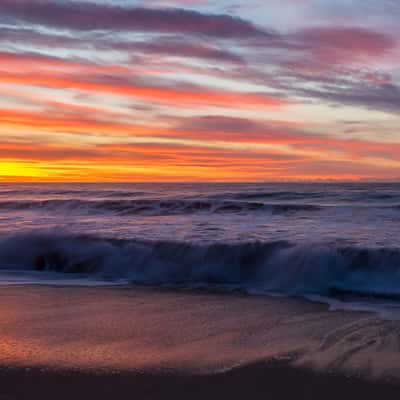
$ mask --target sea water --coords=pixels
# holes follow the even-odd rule
[[[42,283],[83,284],[138,284],[233,290],[254,294],[270,293],[328,299],[337,307],[338,301],[366,305],[378,303],[380,309],[390,303],[390,310],[397,309],[397,299],[400,295],[400,183],[275,183],[271,184],[0,184],[0,284]]]

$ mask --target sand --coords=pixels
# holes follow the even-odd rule
[[[112,374],[108,373],[95,374],[87,372],[66,371],[62,372],[17,369],[11,370],[0,370],[0,400],[40,399],[44,400],[97,399],[144,399],[148,400],[187,399],[270,399],[277,400],[295,399],[299,400],[322,399],[328,400],[383,399],[387,400],[398,399],[400,394],[400,385],[390,382],[371,382],[360,379],[314,372],[307,369],[294,368],[282,363],[259,363],[237,368],[224,373],[199,375],[185,375],[177,373],[162,374],[153,372]]]
[[[399,321],[384,321],[371,313],[328,311],[327,306],[298,299],[289,299],[141,288],[102,288],[34,286],[1,287],[0,299],[0,399],[46,398],[124,398],[131,397],[147,399],[191,397],[196,398],[243,398],[325,398],[394,398],[400,395]]]

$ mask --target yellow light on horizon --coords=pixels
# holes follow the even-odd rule
[[[22,177],[31,178],[41,178],[46,177],[46,174],[41,168],[34,164],[22,162],[0,161],[0,178]]]

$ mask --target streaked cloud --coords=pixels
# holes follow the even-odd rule
[[[207,14],[191,10],[175,8],[167,9],[136,7],[127,7],[104,4],[88,3],[75,1],[71,2],[53,1],[45,2],[38,0],[3,0],[0,4],[1,22],[30,23],[59,29],[61,28],[81,31],[106,30],[137,32],[148,32],[173,33],[195,35],[202,35],[220,38],[230,38],[243,39],[256,37],[263,38],[269,38],[270,34],[248,21],[228,15],[218,14]]]
[[[392,26],[397,9],[393,1],[385,0],[377,15],[373,2],[341,1],[329,6],[324,2],[297,1],[240,3],[227,0],[218,4],[204,0],[183,0],[144,2],[37,0],[5,0],[0,3],[0,179],[91,180],[201,180],[372,179],[395,179],[400,167],[400,133],[394,128],[400,125],[400,40]],[[299,13],[290,14],[283,25],[283,13],[289,6]]]

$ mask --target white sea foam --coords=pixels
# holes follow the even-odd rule
[[[199,285],[251,291],[276,292],[294,295],[302,294],[340,295],[350,293],[365,296],[400,297],[400,287],[398,283],[400,272],[400,250],[392,248],[365,248],[353,246],[339,246],[314,243],[306,246],[284,241],[264,242],[201,244],[165,241],[109,240],[99,238],[60,234],[53,233],[43,234],[34,233],[10,236],[0,239],[0,266],[7,270],[20,271],[26,270],[63,273],[70,278],[82,274],[98,280],[118,281],[122,280],[140,284],[181,285],[188,286]]]

